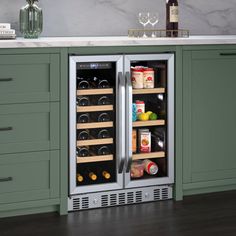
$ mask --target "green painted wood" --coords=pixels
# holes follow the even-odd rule
[[[6,105],[0,105],[0,153],[11,153],[18,152],[44,150],[55,149],[59,149],[59,103],[55,102],[56,103],[42,103],[28,104]],[[6,128],[8,127],[12,127],[12,130],[1,131],[1,128]]]
[[[35,54],[31,55],[0,55],[0,104],[13,103],[55,101],[59,100],[59,54]],[[4,79],[12,79],[9,81],[4,81]]]
[[[60,95],[61,93],[60,101],[61,99],[60,106],[60,158],[61,156],[60,163],[60,195],[61,199],[60,206],[60,214],[63,215],[67,214],[68,205],[67,201],[68,197],[68,184],[69,178],[68,180],[69,172],[68,165],[69,155],[68,144],[69,136],[68,125],[64,125],[69,123],[69,120],[68,105],[69,104],[68,97],[68,51],[67,49],[62,49],[61,52],[61,80],[60,82],[61,86]]]
[[[55,198],[59,196],[59,155],[59,151],[47,151],[43,152],[20,153],[14,154],[0,155],[0,204],[9,203],[19,202],[44,199]],[[2,181],[5,179],[7,181]]]
[[[33,206],[32,208],[27,208],[24,206],[22,206],[22,209],[16,209],[9,211],[10,210],[2,211],[0,210],[0,218],[6,217],[19,216],[25,215],[36,214],[45,213],[54,212],[58,211],[58,205],[50,205],[52,204],[51,202],[49,206],[45,206],[37,207]],[[33,202],[35,202],[34,200]],[[1,209],[1,206],[0,208]]]
[[[185,184],[198,183],[199,186],[204,186],[204,183],[215,181],[215,184],[225,179],[232,179],[233,183],[236,184],[236,165],[235,150],[236,142],[235,138],[236,128],[236,109],[233,108],[236,106],[236,72],[235,68],[236,62],[236,56],[222,56],[221,53],[228,52],[236,52],[233,50],[221,50],[211,51],[204,50],[202,51],[190,51],[184,52],[184,92],[183,90],[184,101],[183,105],[184,109],[184,127],[183,150],[184,166],[183,178]]]
[[[33,48],[1,48],[0,51],[0,55],[12,55],[25,54],[23,55],[30,54],[47,54],[56,53],[60,53],[60,48],[54,47],[56,48],[49,47],[45,47],[39,48],[41,47],[37,47]]]
[[[182,184],[183,180],[183,159],[182,161],[183,153],[182,147],[183,141],[183,126],[182,122],[183,118],[183,78],[182,69],[183,63],[182,59],[183,57],[182,52],[182,48],[180,47],[176,47],[176,57],[175,62],[176,60],[175,72],[176,76],[175,77],[175,200],[182,200],[183,198],[183,188]]]

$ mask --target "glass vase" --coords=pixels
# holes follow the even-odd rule
[[[38,0],[26,0],[28,4],[20,9],[20,32],[23,34],[24,38],[39,38],[37,37],[41,34],[43,27],[43,18],[42,9],[38,7],[35,3],[36,2],[38,2]]]

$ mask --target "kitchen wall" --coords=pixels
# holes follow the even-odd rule
[[[127,35],[128,28],[137,28],[141,27],[137,20],[137,14],[141,11],[157,11],[160,15],[160,21],[157,28],[165,28],[165,0],[55,0],[39,0],[39,6],[43,7],[44,17],[44,30],[42,36],[98,36]],[[230,34],[236,34],[236,0],[179,0],[180,10],[180,28],[189,29],[192,35]],[[19,11],[20,7],[25,6],[26,0],[0,0],[0,22],[10,22],[14,28],[18,31],[19,27],[18,20]]]

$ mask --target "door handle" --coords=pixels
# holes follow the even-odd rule
[[[0,127],[0,131],[9,131],[13,130],[13,127],[2,127],[1,129]]]
[[[9,82],[13,80],[13,78],[0,78],[0,82]]]
[[[220,53],[220,56],[236,56],[236,52],[234,53]]]
[[[13,180],[13,177],[8,177],[4,178],[0,178],[0,182],[8,182]]]
[[[126,83],[126,135],[127,133],[126,140],[126,154],[127,158],[126,169],[126,173],[130,172],[130,170],[132,162],[132,86],[130,78],[130,73],[128,72],[125,73]]]
[[[118,91],[119,95],[118,102],[118,131],[117,129],[118,135],[118,152],[119,160],[118,169],[118,173],[122,173],[124,168],[125,158],[125,157],[123,154],[124,133],[123,130],[124,130],[123,125],[123,105],[121,105],[125,102],[123,102],[125,95],[125,83],[124,79],[123,74],[124,73],[120,72],[118,74]]]

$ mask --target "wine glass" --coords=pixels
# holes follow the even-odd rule
[[[139,23],[143,25],[144,29],[144,32],[142,37],[147,38],[147,36],[145,32],[145,27],[149,22],[149,13],[145,12],[140,12],[138,16],[139,22]]]
[[[156,25],[159,21],[159,14],[156,12],[151,12],[153,13],[149,13],[149,22],[152,26],[153,31],[151,37],[156,37],[156,35],[154,31],[155,23]]]

